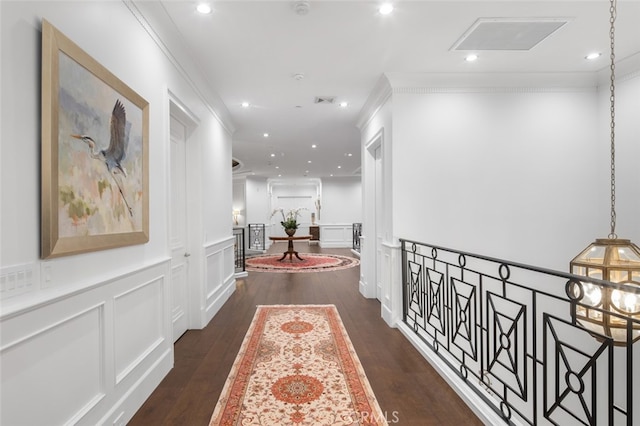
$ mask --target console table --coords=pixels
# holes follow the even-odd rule
[[[309,232],[311,236],[310,241],[310,242],[314,242],[319,243],[320,239],[320,227],[317,225],[310,225],[309,228]]]
[[[293,261],[293,257],[295,254],[295,257],[302,261],[303,259],[299,256],[297,251],[294,250],[293,241],[296,240],[310,240],[312,236],[308,235],[306,236],[283,236],[285,237],[270,236],[269,239],[273,241],[288,241],[288,246],[287,250],[279,260],[279,261],[283,261],[288,255],[291,262]]]

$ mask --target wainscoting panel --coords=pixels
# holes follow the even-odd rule
[[[171,278],[171,292],[172,296],[171,313],[173,327],[173,337],[174,341],[188,329],[188,319],[186,310],[188,305],[188,295],[186,277],[186,271],[185,262],[176,266],[172,267]]]
[[[104,424],[124,426],[173,365],[173,352],[168,279],[171,265],[167,259],[150,265],[82,288],[70,289],[47,299],[43,297],[4,310],[0,314],[0,368],[2,372],[2,391],[0,395],[0,425]]]
[[[359,289],[360,293],[365,297],[371,297],[370,295],[368,283],[366,278],[371,275],[366,273],[369,268],[370,270],[371,256],[362,256],[369,248],[366,240],[366,236],[362,235],[360,238],[361,250],[361,264],[360,268]]]
[[[222,278],[224,265],[223,264],[223,253],[221,249],[217,251],[206,255],[206,294],[207,302],[217,294],[222,286]]]
[[[67,318],[59,318],[56,323],[32,331],[24,335],[22,339],[2,347],[0,351],[3,382],[1,424],[17,424],[11,419],[20,419],[20,424],[58,424],[73,423],[85,413],[95,406],[105,395],[104,376],[104,304],[70,314]],[[55,386],[59,383],[64,383],[69,392],[59,392]]]
[[[165,311],[164,294],[163,288],[164,280],[158,278],[127,291],[114,297],[114,329],[116,383],[119,383],[128,375],[157,348],[161,345],[166,337],[163,330],[164,318],[169,317]]]
[[[205,247],[205,301],[204,324],[208,323],[231,295],[235,289],[234,244],[236,240],[232,237],[209,245]]]
[[[349,224],[342,224],[320,225],[320,246],[323,248],[352,248],[353,238],[352,234],[353,226],[350,222]]]
[[[224,254],[223,273],[224,281],[227,282],[235,276],[235,271],[234,267],[235,263],[234,254],[234,246],[229,246],[224,249]]]

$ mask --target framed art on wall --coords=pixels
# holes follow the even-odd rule
[[[149,241],[149,198],[148,165],[149,104],[140,96],[44,19],[42,29],[42,128],[41,249],[42,259],[144,243]]]

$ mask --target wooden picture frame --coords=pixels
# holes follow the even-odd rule
[[[149,241],[149,184],[148,175],[149,103],[44,19],[42,25],[42,111],[41,202],[41,258],[50,258],[143,243]]]

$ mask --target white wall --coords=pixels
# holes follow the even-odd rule
[[[167,56],[165,48],[175,42],[156,43],[156,35],[134,5],[122,2],[1,2],[0,7],[1,30],[0,191],[0,263],[3,283],[18,270],[24,272],[32,284],[19,295],[1,298],[0,362],[2,367],[1,424],[58,424],[67,422],[85,424],[125,424],[173,365],[173,341],[171,333],[171,280],[168,242],[169,116],[169,92],[190,110],[198,123],[189,140],[190,177],[194,195],[189,201],[192,284],[190,323],[202,327],[234,289],[231,226],[231,126],[218,100],[208,92],[198,71],[179,48]],[[150,103],[149,179],[150,185],[150,241],[146,244],[40,261],[40,57],[42,17],[46,19]],[[179,57],[180,67],[172,61]]]
[[[268,224],[270,215],[269,196],[267,186],[267,180],[264,178],[252,176],[246,178],[246,187],[247,223],[261,223]]]
[[[519,89],[454,92],[417,90],[394,94],[393,204],[394,232],[397,236],[567,272],[569,260],[596,238],[605,238],[609,231],[609,180],[608,85],[600,95],[593,88],[554,90]],[[640,238],[640,173],[636,163],[640,156],[638,138],[640,131],[637,114],[640,97],[640,79],[637,75],[618,83],[616,144],[618,236],[636,241]]]
[[[234,212],[238,211],[239,213],[237,218],[238,224],[233,226],[244,226],[247,224],[246,219],[247,215],[246,200],[246,178],[233,178],[233,186],[232,190],[233,194],[232,207]]]
[[[322,185],[320,219],[316,221],[320,226],[320,246],[324,248],[339,248],[352,247],[353,241],[353,223],[362,221],[362,187],[360,177],[339,177],[337,178],[323,178]]]
[[[286,236],[280,223],[283,218],[281,214],[277,213],[271,217],[271,212],[275,209],[283,209],[285,215],[292,210],[299,209],[299,215],[297,218],[299,224],[298,235],[309,235],[309,231],[308,227],[311,223],[311,214],[315,209],[315,202],[321,190],[318,181],[276,180],[267,181],[270,192],[270,207],[269,220],[265,223],[270,224],[270,228],[267,232],[268,235],[277,236]]]
[[[640,70],[634,73],[619,77],[616,83],[616,126],[615,130],[616,170],[616,201],[617,219],[616,232],[619,238],[631,239],[636,245],[640,245],[640,94]],[[610,106],[608,85],[603,84],[599,96],[600,108],[599,112],[600,138],[598,142],[598,159],[599,167],[604,168],[608,174],[610,147],[609,118],[609,110]],[[608,217],[602,222],[598,222],[597,227],[583,230],[584,233],[604,238],[609,231],[609,190],[607,185],[606,199],[597,199],[597,207]],[[608,182],[608,175],[601,180]],[[584,247],[591,241],[585,241]]]
[[[325,178],[322,181],[322,195],[321,224],[350,224],[362,221],[362,192],[361,177],[353,177]]]
[[[394,94],[394,149],[393,156],[394,230],[397,236],[553,269],[567,269],[569,260],[585,245],[585,233],[607,219],[593,202],[606,196],[607,185],[606,170],[598,162],[597,96],[595,90],[589,88],[582,90],[551,91],[519,89],[458,92]]]

